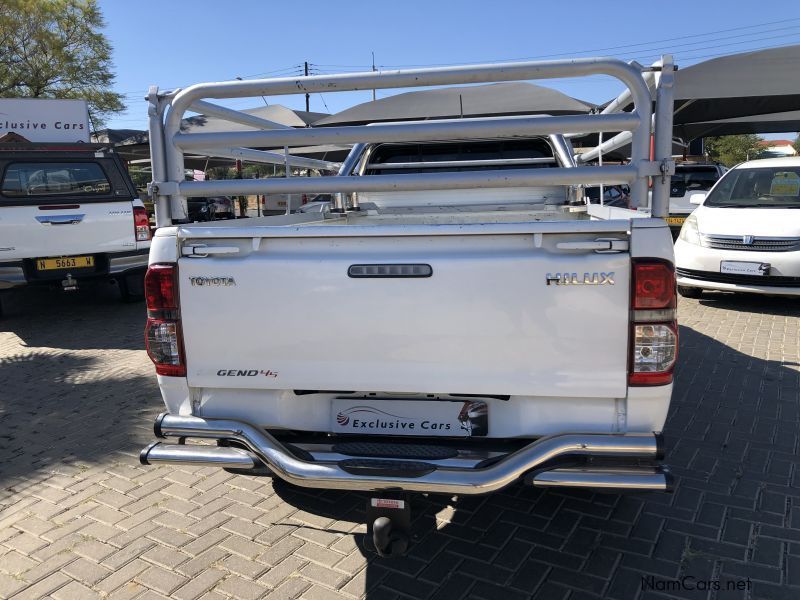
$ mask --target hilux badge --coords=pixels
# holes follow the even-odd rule
[[[578,273],[546,273],[546,285],[615,285],[614,272],[603,272],[583,273],[581,278]]]

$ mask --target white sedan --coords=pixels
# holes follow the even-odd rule
[[[693,203],[703,202],[685,221],[675,245],[675,254],[678,292],[687,297],[699,297],[703,290],[713,290],[795,296],[800,296],[800,157],[750,161],[740,164],[726,173],[704,198],[700,193],[692,198]]]

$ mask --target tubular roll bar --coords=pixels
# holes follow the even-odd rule
[[[186,196],[211,196],[219,194],[352,192],[400,189],[426,190],[459,187],[519,187],[581,183],[601,184],[630,183],[634,207],[646,205],[649,177],[653,177],[652,216],[666,217],[669,192],[669,176],[675,168],[671,161],[673,78],[672,58],[666,55],[658,65],[656,114],[654,119],[648,82],[652,80],[651,69],[607,58],[507,63],[462,66],[196,84],[171,94],[162,95],[152,86],[148,95],[151,156],[157,227],[187,218]],[[254,155],[252,147],[290,147],[320,144],[406,142],[528,137],[573,132],[630,132],[631,164],[624,167],[561,167],[545,169],[394,175],[367,177],[350,176],[347,160],[336,178],[283,178],[196,182],[184,182],[184,150],[192,150],[273,160],[269,153]],[[230,114],[236,112],[205,101],[215,99],[398,88],[562,78],[605,74],[619,79],[627,88],[623,98],[633,101],[632,112],[550,117],[546,116],[391,124],[377,127],[353,126],[323,128],[285,129],[262,119]],[[222,118],[240,123],[247,122],[260,130],[181,134],[180,125],[186,111],[204,109]],[[655,130],[655,159],[650,159],[651,130]]]

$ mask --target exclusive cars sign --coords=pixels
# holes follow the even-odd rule
[[[81,100],[42,99],[20,98],[18,99],[0,99],[0,137],[12,132],[17,134],[32,142],[62,142],[66,143],[81,142],[88,143],[90,139],[89,122],[87,101]]]
[[[486,402],[480,400],[436,401],[404,401],[400,403],[375,401],[362,399],[339,398],[332,400],[332,431],[339,433],[421,436],[479,437],[488,435],[488,408]]]

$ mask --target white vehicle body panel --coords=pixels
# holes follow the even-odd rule
[[[132,201],[126,201],[81,203],[77,208],[61,208],[54,210],[44,205],[46,209],[36,206],[9,206],[0,208],[0,238],[4,247],[14,248],[0,253],[0,260],[71,255],[92,253],[121,252],[138,249],[134,233]],[[70,222],[63,224],[51,224],[46,221],[60,219]],[[146,249],[148,242],[138,246]]]
[[[623,397],[626,389],[627,310],[629,292],[630,262],[627,254],[559,253],[554,246],[568,236],[550,236],[541,249],[534,248],[533,236],[428,236],[401,238],[284,239],[266,241],[260,250],[245,257],[182,258],[179,262],[182,313],[190,386],[275,389],[351,390],[433,393],[530,394],[581,397]],[[354,279],[347,276],[350,264],[383,263],[431,264],[433,275],[426,278]],[[613,273],[614,285],[546,285],[548,272]],[[256,336],[250,319],[207,320],[208,305],[234,305],[244,314],[261,314]],[[246,378],[218,377],[220,369],[241,369],[277,372],[275,377]],[[236,286],[191,286],[190,277],[234,277]],[[227,339],[228,350],[221,363],[219,348],[208,340]]]
[[[379,192],[363,193],[359,195],[360,202],[366,205],[373,204],[379,208],[400,206],[408,208],[423,206],[438,206],[463,207],[489,205],[496,205],[500,203],[536,203],[563,204],[565,200],[565,189],[560,186],[533,188],[508,188],[461,190],[444,190],[422,194],[411,191]]]
[[[263,197],[261,203],[262,211],[268,212],[285,212],[287,208],[287,203],[289,206],[289,210],[292,211],[299,209],[303,204],[301,194],[268,194]]]

